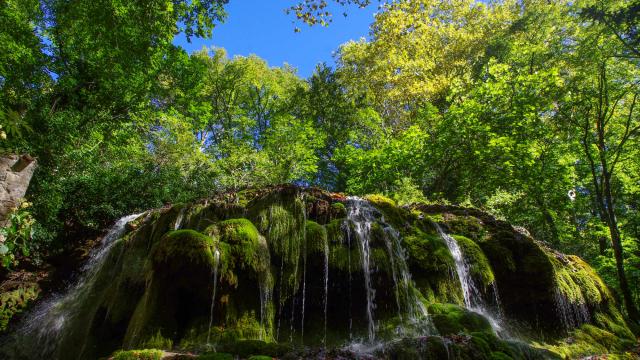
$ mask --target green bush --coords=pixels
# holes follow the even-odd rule
[[[14,208],[7,217],[8,222],[5,227],[0,228],[0,234],[5,240],[0,242],[0,258],[1,266],[8,269],[13,266],[18,265],[18,255],[29,256],[31,252],[32,243],[31,243],[34,224],[35,220],[29,210],[31,203],[24,201],[19,206]]]

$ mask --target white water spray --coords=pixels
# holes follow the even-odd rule
[[[215,248],[214,255],[213,284],[213,290],[210,309],[210,316],[207,337],[207,345],[210,345],[211,328],[213,324],[213,320],[215,301],[217,286],[218,269],[220,261],[220,253],[218,249]]]
[[[98,275],[104,266],[107,258],[114,246],[125,232],[127,224],[143,214],[133,214],[119,219],[109,230],[104,237],[100,246],[92,250],[87,261],[82,268],[79,280],[67,290],[65,294],[55,296],[37,306],[31,314],[24,320],[22,328],[17,333],[24,337],[37,338],[38,349],[27,349],[27,351],[36,351],[43,355],[49,356],[54,353],[57,346],[66,332],[67,327],[77,314],[77,308],[73,305],[78,303],[82,297],[90,295],[94,283]]]
[[[456,240],[451,236],[443,231],[438,224],[434,223],[439,234],[446,244],[454,260],[456,273],[462,289],[465,307],[469,310],[476,312],[487,318],[493,328],[497,333],[502,332],[502,327],[499,321],[489,310],[475,282],[470,273],[470,265],[466,259]],[[494,287],[494,295],[496,298],[497,306],[499,306],[497,287]]]
[[[370,244],[369,244],[372,221],[374,217],[372,212],[375,210],[369,203],[362,199],[355,197],[349,197],[347,204],[348,213],[347,216],[353,225],[356,239],[359,243],[362,260],[362,266],[367,303],[366,306],[366,312],[368,323],[368,340],[372,343],[375,339],[375,335],[376,327],[374,319],[375,299],[375,290],[372,285],[371,279],[370,258]]]

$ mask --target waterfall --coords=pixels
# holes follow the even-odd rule
[[[356,239],[359,245],[362,258],[362,265],[367,298],[367,312],[369,341],[373,341],[375,337],[376,326],[374,320],[375,300],[375,289],[373,289],[371,279],[370,244],[372,224],[376,224],[381,227],[383,240],[387,251],[392,279],[394,283],[394,292],[397,308],[398,317],[401,323],[399,330],[403,332],[407,330],[404,325],[410,325],[422,334],[431,332],[432,328],[426,308],[418,298],[414,290],[411,276],[407,263],[407,256],[405,251],[402,247],[400,233],[386,222],[383,215],[372,205],[368,201],[354,197],[349,197],[347,204],[348,213],[347,220],[352,224]],[[347,223],[346,230],[347,240],[350,246],[351,238],[351,227]],[[352,324],[350,318],[350,334]],[[349,259],[349,271],[350,269],[350,257]]]
[[[307,257],[307,253],[306,240],[304,243],[303,266],[303,279],[302,298],[301,321],[301,343],[304,343],[304,332],[305,314],[306,292],[306,271]]]
[[[184,217],[185,212],[185,208],[181,208],[179,212],[175,222],[174,225],[174,230],[179,230],[181,227]]]
[[[328,294],[329,272],[329,250],[328,239],[325,238],[324,255],[324,332],[323,345],[327,346],[326,345],[327,327],[327,316]]]
[[[402,323],[403,318],[402,314],[406,315],[410,325],[414,326],[422,333],[430,333],[434,330],[425,305],[419,299],[416,295],[415,290],[412,286],[413,282],[407,263],[408,256],[401,244],[400,233],[395,229],[385,224],[383,217],[384,233],[384,237],[388,253],[391,260],[392,273],[394,278],[396,299],[399,312],[399,317]],[[404,305],[401,300],[404,299]]]
[[[502,332],[502,327],[499,321],[492,315],[487,306],[478,287],[470,273],[470,266],[456,240],[451,236],[443,231],[441,227],[436,222],[434,224],[439,234],[446,244],[454,260],[456,273],[462,289],[465,307],[469,310],[479,313],[488,319],[493,329],[497,332]],[[497,306],[499,306],[499,300],[497,292],[497,288],[494,287],[494,295],[496,298]]]
[[[370,233],[372,222],[375,221],[374,212],[378,212],[369,203],[362,199],[355,197],[349,197],[347,204],[348,213],[347,217],[353,225],[356,237],[356,239],[359,243],[362,260],[362,266],[367,303],[366,306],[366,312],[368,323],[368,339],[372,342],[375,338],[375,332],[376,328],[374,320],[375,298],[375,289],[373,289],[371,281],[370,256]]]
[[[269,334],[265,327],[265,321],[270,314],[268,306],[272,300],[272,291],[269,286],[269,281],[268,272],[266,277],[261,277],[259,282],[260,294],[260,310],[261,340],[267,340]]]
[[[210,345],[210,340],[211,328],[213,324],[213,320],[215,300],[217,287],[217,282],[218,270],[220,259],[220,253],[218,249],[215,249],[214,254],[214,259],[213,282],[213,290],[210,309],[210,316],[207,337],[207,345]]]
[[[346,234],[347,245],[348,263],[348,294],[349,305],[348,309],[349,317],[349,340],[352,340],[353,336],[352,331],[353,326],[352,307],[352,283],[351,260],[351,229],[349,223],[345,221],[342,226],[343,230]]]
[[[557,288],[554,291],[555,310],[565,331],[569,331],[580,326],[581,325],[590,321],[591,316],[588,308],[585,302],[573,302],[569,299]]]
[[[77,309],[74,305],[78,303],[82,297],[89,295],[97,276],[103,267],[113,247],[125,232],[127,224],[143,214],[133,214],[119,219],[109,230],[104,237],[100,246],[92,250],[87,261],[82,268],[79,280],[63,294],[54,296],[50,299],[38,305],[23,321],[22,326],[17,333],[19,337],[31,339],[29,348],[21,350],[31,352],[35,351],[45,357],[54,353],[63,336],[67,333],[67,326],[73,321]],[[33,347],[33,338],[38,345]]]
[[[398,284],[398,278],[396,269],[395,252],[394,254],[393,244],[390,238],[385,234],[384,238],[390,263],[392,273],[392,277],[394,282],[394,295],[395,295],[398,314],[401,323],[403,319],[402,314],[402,310],[400,298],[400,290]],[[389,228],[385,228],[385,232],[387,232]]]

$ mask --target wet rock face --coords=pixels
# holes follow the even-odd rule
[[[536,352],[527,345],[513,345],[497,338],[495,330],[559,340],[575,327],[592,326],[617,338],[632,337],[601,280],[578,257],[564,257],[481,211],[450,206],[422,206],[402,209],[380,195],[358,200],[316,189],[282,186],[220,195],[208,200],[147,212],[122,226],[124,234],[115,239],[90,272],[90,277],[74,295],[48,305],[64,322],[44,321],[39,329],[32,331],[31,345],[36,347],[40,337],[54,338],[52,346],[42,347],[41,357],[78,359],[104,357],[117,349],[156,348],[191,351],[225,349],[236,354],[247,349],[240,344],[260,346],[253,352],[280,356],[287,352],[300,352],[300,345],[333,348],[336,356],[347,356],[349,343],[371,346],[384,341],[388,346],[373,349],[376,358],[435,358],[450,350],[464,358],[537,358],[523,353]],[[465,261],[454,258],[446,240],[455,241]],[[466,281],[456,275],[464,264]],[[464,283],[473,284],[474,292],[465,291]],[[13,345],[14,354],[22,352],[20,345]],[[466,356],[479,351],[480,357]]]

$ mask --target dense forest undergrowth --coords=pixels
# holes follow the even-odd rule
[[[320,63],[312,76],[303,80],[291,66],[271,67],[257,56],[229,58],[223,48],[206,48],[190,54],[172,42],[177,34],[215,39],[215,26],[224,26],[226,0],[155,0],[151,1],[87,0],[6,0],[0,3],[0,146],[3,159],[13,159],[4,172],[0,239],[0,332],[10,332],[36,299],[67,287],[105,229],[122,216],[240,191],[285,183],[322,188],[351,195],[380,194],[403,206],[417,203],[477,209],[522,228],[547,247],[582,258],[600,276],[632,331],[640,325],[640,84],[640,4],[637,0],[587,1],[504,0],[484,3],[470,0],[403,0],[381,3],[367,39],[348,42],[337,49],[334,68]],[[325,1],[291,2],[290,12],[303,23],[322,26],[331,20]],[[6,184],[28,166],[14,160],[22,158],[37,162],[28,190],[20,199],[12,198]],[[373,6],[370,1],[348,0],[335,3]]]

